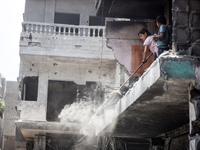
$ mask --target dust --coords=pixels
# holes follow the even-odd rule
[[[60,117],[60,122],[67,125],[67,124],[76,123],[80,125],[80,134],[91,137],[94,136],[100,132],[103,128],[105,121],[111,123],[116,116],[116,114],[113,108],[114,108],[114,105],[118,102],[121,97],[121,95],[120,94],[116,92],[117,93],[112,93],[108,96],[107,97],[103,104],[102,104],[99,106],[95,105],[94,101],[85,102],[85,101],[80,102],[76,102],[70,105],[66,105],[61,112],[58,117],[59,119]],[[114,127],[116,125],[112,125],[114,129]]]

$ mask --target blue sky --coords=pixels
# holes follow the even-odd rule
[[[16,81],[19,74],[19,67],[20,63],[19,54],[19,42],[21,30],[21,24],[23,21],[23,15],[25,4],[25,0],[0,0],[0,16],[1,20],[0,29],[0,74],[1,74],[5,77],[7,81]]]

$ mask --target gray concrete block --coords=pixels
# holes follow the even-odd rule
[[[200,27],[200,12],[196,13],[198,12],[192,12],[191,15],[191,26],[194,27]],[[200,7],[200,4],[199,5]]]
[[[200,28],[198,29],[191,29],[191,42],[195,42],[196,40],[200,39]]]
[[[176,14],[176,17],[174,18],[176,21],[174,25],[177,26],[181,26],[188,27],[189,23],[188,14],[188,12],[183,12],[185,11],[181,12],[177,12]]]
[[[196,56],[200,56],[200,43],[198,43],[194,44],[194,46],[192,48],[192,55]]]
[[[183,44],[189,43],[189,32],[187,28],[176,28],[175,32],[174,30],[175,34],[175,38],[174,36],[175,40],[174,38],[175,42],[180,43],[185,43]]]
[[[191,0],[189,1],[190,9],[191,10],[200,10],[200,1],[198,0]]]
[[[184,55],[187,54],[187,49],[188,51],[189,44],[179,43],[177,43],[177,50],[180,52],[178,53]]]
[[[189,9],[189,4],[188,0],[174,0],[172,4],[172,6],[173,4],[172,9],[180,11],[188,11]]]

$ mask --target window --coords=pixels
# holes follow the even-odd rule
[[[76,14],[66,13],[62,13],[56,12],[55,15],[54,19],[54,23],[63,24],[78,25],[79,25],[80,15],[81,14]]]
[[[37,101],[38,89],[38,77],[26,77],[23,79],[23,83],[22,96],[22,100],[31,101]]]
[[[77,90],[77,86],[74,82],[66,81],[57,81],[49,80],[48,86],[48,90],[47,115],[47,121],[59,121],[59,120],[58,116],[66,104],[71,104],[76,101]]]

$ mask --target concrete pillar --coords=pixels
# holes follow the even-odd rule
[[[5,107],[4,118],[5,116],[4,123],[4,127],[3,131],[4,137],[4,148],[5,150],[14,149],[15,143],[14,145],[15,137],[16,128],[14,122],[14,121],[18,119],[17,111],[15,107],[16,107],[18,99],[18,85],[16,81],[7,81],[6,92],[5,103]]]
[[[36,135],[34,139],[34,150],[45,150],[46,148],[46,136],[44,135]]]
[[[44,22],[47,23],[54,23],[55,8],[55,0],[46,0],[45,7],[45,11]]]
[[[42,103],[40,104],[44,105],[45,110],[43,111],[41,115],[44,117],[42,117],[44,121],[45,119],[46,121],[47,107],[47,102],[48,86],[48,75],[43,74],[39,76],[38,91],[38,96],[37,100],[38,98],[38,103]]]

